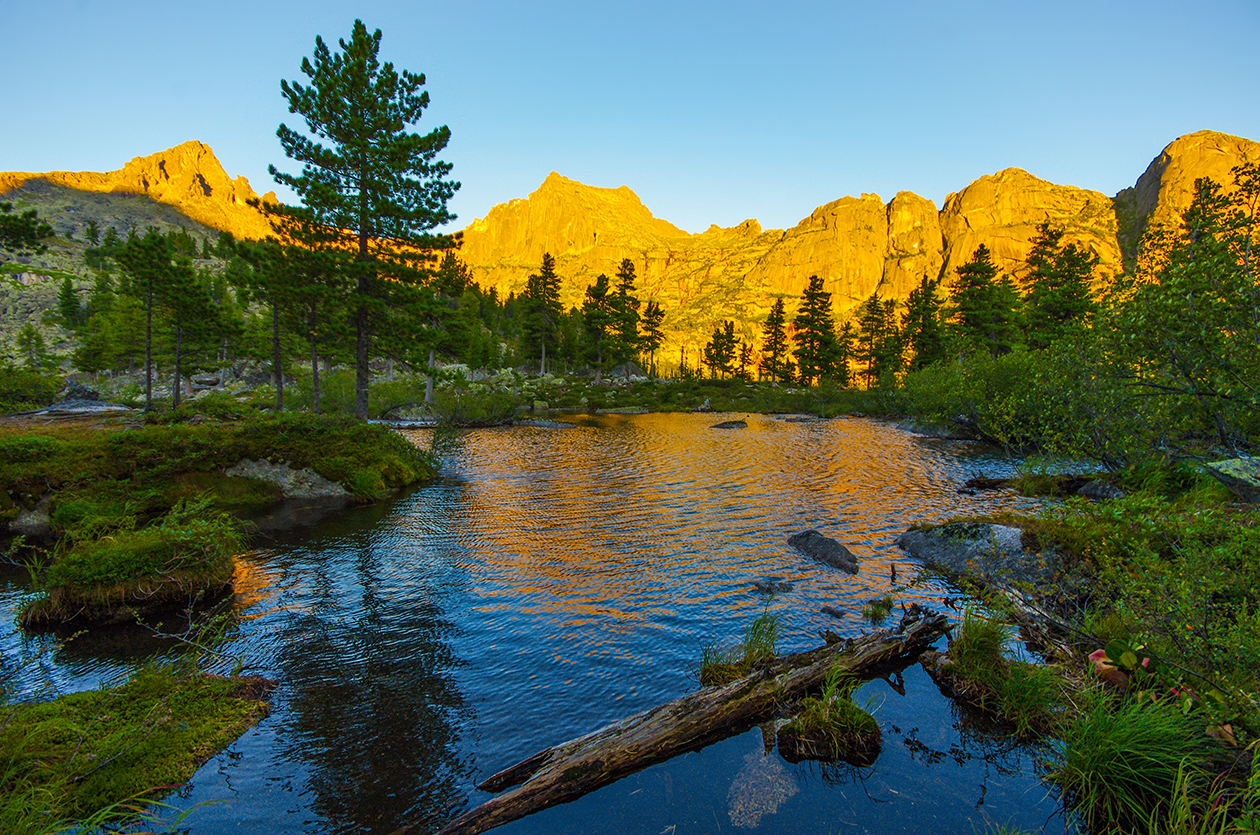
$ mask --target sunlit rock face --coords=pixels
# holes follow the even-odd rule
[[[1196,178],[1208,177],[1229,191],[1233,182],[1232,168],[1246,162],[1260,162],[1260,143],[1248,139],[1212,131],[1199,131],[1176,138],[1153,160],[1134,186],[1116,195],[1116,208],[1121,221],[1121,239],[1127,259],[1132,259],[1138,237],[1149,225],[1175,227],[1180,223],[1181,214],[1191,205]]]
[[[923,277],[941,278],[947,291],[959,266],[971,258],[979,244],[987,245],[1000,271],[1021,275],[1039,224],[1047,221],[1065,230],[1065,239],[1099,255],[1098,280],[1131,265],[1138,235],[1150,223],[1175,224],[1192,199],[1194,179],[1205,176],[1229,185],[1232,167],[1244,161],[1260,161],[1260,142],[1202,130],[1170,143],[1134,185],[1111,199],[1099,192],[1051,183],[1015,167],[982,177],[947,198],[941,207],[911,192],[901,192],[886,204],[877,194],[843,197],[819,207],[789,230],[763,230],[755,219],[693,235],[654,215],[627,186],[600,189],[552,173],[530,196],[500,204],[465,229],[461,255],[481,285],[495,288],[501,297],[522,292],[546,251],[556,258],[564,307],[580,306],[585,289],[602,272],[612,277],[623,257],[635,263],[639,298],[658,302],[665,308],[666,362],[698,364],[701,347],[723,320],[734,319],[738,337],[754,343],[776,298],[785,297],[790,318],[811,275],[821,276],[841,319],[876,292],[881,298],[904,300]],[[139,194],[175,207],[193,219],[243,238],[263,238],[270,230],[262,214],[246,204],[256,195],[244,177],[229,178],[208,146],[194,141],[131,162],[109,173],[0,174],[0,196],[34,178],[85,191]]]
[[[1025,270],[1026,260],[1041,223],[1047,222],[1065,231],[1063,243],[1074,243],[1100,257],[1096,275],[1113,275],[1121,271],[1122,261],[1117,236],[1117,223],[1111,199],[1099,192],[1049,183],[1018,168],[1008,168],[995,174],[979,178],[961,191],[947,197],[940,213],[941,228],[944,240],[944,274],[947,282],[953,278],[958,267],[968,261],[982,243],[991,251],[993,262],[1000,272],[1018,275]]]
[[[33,179],[43,179],[55,184],[82,191],[146,195],[155,201],[173,206],[194,220],[216,229],[228,231],[238,238],[257,239],[268,235],[270,227],[260,211],[249,206],[246,201],[259,198],[244,176],[229,178],[209,146],[197,141],[189,141],[170,149],[144,157],[136,157],[119,170],[103,173],[58,171],[36,174],[17,172],[0,174],[0,196]],[[275,200],[274,194],[269,193],[262,199]]]

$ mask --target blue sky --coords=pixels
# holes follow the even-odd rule
[[[231,176],[244,174],[259,193],[272,189],[268,163],[291,171],[274,133],[281,120],[297,127],[279,92],[280,78],[303,79],[298,67],[319,34],[331,42],[348,35],[355,16],[383,32],[382,58],[427,76],[432,103],[419,130],[446,123],[453,133],[446,155],[463,186],[452,204],[458,229],[500,202],[527,195],[553,170],[594,186],[631,186],[653,213],[691,231],[757,218],[766,228],[792,226],[817,206],[848,194],[914,191],[937,202],[978,177],[1014,165],[1045,179],[1111,193],[1132,184],[1162,147],[1180,135],[1206,128],[1260,140],[1260,3],[1255,0],[1035,2],[646,2],[286,2],[225,0],[211,4],[82,0],[1,0],[0,170],[104,170],[193,138],[207,142]]]

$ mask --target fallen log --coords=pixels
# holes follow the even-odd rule
[[[769,719],[785,704],[790,704],[822,686],[828,671],[837,665],[854,678],[869,679],[907,665],[945,633],[948,623],[944,616],[913,607],[896,630],[877,630],[854,640],[772,659],[749,675],[723,686],[706,688],[612,724],[584,736],[540,752],[488,778],[477,787],[491,793],[518,786],[457,817],[440,830],[438,835],[473,835],[540,810],[575,799],[638,770],[708,744]],[[395,835],[420,832],[420,827],[403,827]]]

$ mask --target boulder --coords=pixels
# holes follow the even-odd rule
[[[748,425],[746,421],[742,419],[726,421],[714,425],[710,428],[719,429],[745,429]]]
[[[1061,559],[1054,550],[1035,551],[1024,548],[1021,529],[998,524],[975,522],[951,522],[934,528],[909,530],[897,538],[896,544],[929,567],[950,576],[970,576],[1005,585],[1027,583],[1042,584],[1058,578]]]
[[[14,534],[34,538],[42,538],[48,536],[51,530],[50,510],[51,506],[51,495],[46,495],[36,504],[34,508],[22,510],[17,517],[9,522],[9,529]]]
[[[1224,484],[1241,502],[1255,503],[1260,501],[1260,459],[1246,458],[1237,458],[1214,462],[1204,465],[1206,472]]]
[[[329,480],[309,469],[293,469],[286,462],[274,463],[264,460],[242,459],[237,465],[224,471],[227,476],[243,477],[275,484],[286,498],[316,499],[323,498],[349,498],[351,494],[340,484]]]
[[[1125,496],[1124,491],[1106,479],[1095,478],[1088,481],[1076,491],[1078,495],[1096,501],[1119,499]]]
[[[858,558],[844,546],[835,540],[811,529],[795,534],[788,539],[788,544],[804,555],[823,563],[856,575],[859,569]]]
[[[69,381],[57,398],[60,401],[72,400],[77,401],[100,401],[100,393],[79,381]]]

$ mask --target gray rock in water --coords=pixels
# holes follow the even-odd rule
[[[748,424],[745,420],[739,419],[740,420],[725,421],[714,425],[710,428],[719,429],[742,429],[747,428]]]
[[[970,522],[952,522],[931,529],[907,531],[897,538],[896,544],[929,567],[951,575],[977,576],[1000,583],[1045,583],[1057,578],[1060,566],[1060,556],[1053,550],[1031,551],[1024,548],[1021,529],[997,524]]]
[[[1107,480],[1095,477],[1082,486],[1076,493],[1081,496],[1096,501],[1119,499],[1125,496],[1124,491]]]
[[[226,470],[225,474],[229,476],[244,477],[275,484],[286,498],[316,499],[321,498],[346,498],[351,495],[341,484],[329,480],[309,469],[294,469],[284,462],[277,464],[264,460],[255,461],[244,459],[235,466]]]
[[[852,574],[857,574],[859,567],[858,558],[844,546],[835,540],[811,529],[791,536],[787,543],[806,556]]]
[[[1260,502],[1260,460],[1252,458],[1239,458],[1214,462],[1204,465],[1205,470],[1212,476],[1221,482],[1241,501],[1251,503]]]
[[[754,589],[761,594],[771,595],[790,592],[794,590],[794,586],[791,582],[785,581],[782,577],[772,576],[768,576],[754,582]]]

